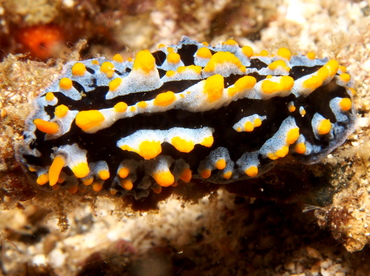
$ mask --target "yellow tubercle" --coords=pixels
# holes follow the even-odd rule
[[[80,62],[75,63],[72,67],[71,72],[72,70],[72,75],[75,76],[84,76],[84,74],[85,74],[87,70],[86,71],[86,66],[82,63]]]
[[[45,99],[48,101],[52,101],[55,97],[54,93],[50,92],[48,92],[47,94],[46,92]]]
[[[128,191],[133,189],[133,185],[134,186],[132,181],[128,179],[124,179],[120,181],[120,183],[121,187]]]
[[[55,112],[54,113],[56,117],[62,118],[66,116],[69,110],[69,108],[65,105],[61,104],[63,105],[59,105],[55,108]]]
[[[44,185],[49,182],[48,174],[44,173],[44,174],[39,175],[36,181],[37,184],[40,185]]]
[[[170,91],[166,92],[164,92],[157,95],[154,100],[154,105],[159,106],[167,106],[171,104],[176,100],[176,96],[174,92]]]
[[[316,58],[316,54],[313,52],[308,52],[306,56],[310,59],[312,60]]]
[[[229,39],[221,44],[226,45],[238,46],[238,44],[235,40],[231,39]]]
[[[178,136],[171,138],[171,143],[178,151],[188,153],[194,149],[194,145],[195,146],[193,141],[189,141],[182,138]]]
[[[105,180],[109,179],[110,175],[110,172],[107,170],[102,170],[98,172],[98,174],[100,178],[100,179]]]
[[[262,50],[259,54],[261,56],[268,56],[269,54],[270,53],[266,50]]]
[[[258,174],[258,168],[255,166],[251,166],[249,167],[245,170],[245,174],[250,177],[256,177]]]
[[[223,170],[226,166],[226,160],[222,158],[222,159],[217,160],[215,164],[215,167],[219,170]]]
[[[208,97],[209,102],[212,102],[221,98],[223,93],[224,87],[224,78],[221,74],[217,74],[207,78],[205,81],[204,89],[203,93]]]
[[[347,73],[343,73],[339,75],[340,80],[344,82],[345,83],[349,82],[351,78],[351,76]]]
[[[142,108],[146,108],[148,105],[149,104],[145,101],[141,101],[137,103],[137,107]]]
[[[122,56],[119,54],[115,54],[112,59],[114,61],[121,63],[124,61]]]
[[[167,56],[167,60],[169,63],[176,64],[180,62],[181,58],[179,54],[174,52],[170,52]]]
[[[286,48],[281,48],[279,49],[278,50],[277,55],[284,58],[288,60],[290,60],[292,54],[291,54],[290,50],[289,50]]]
[[[61,172],[63,168],[66,164],[66,161],[65,156],[60,154],[61,155],[58,155],[54,158],[52,163],[49,169],[48,174],[49,182],[50,186],[55,186],[53,185],[57,184]]]
[[[95,179],[91,176],[89,177],[87,177],[82,180],[82,183],[86,186],[88,186],[92,184],[94,180]]]
[[[289,147],[287,146],[283,146],[283,147],[275,152],[275,155],[279,158],[285,157],[289,152]]]
[[[213,144],[214,140],[213,136],[210,136],[203,139],[203,140],[200,144],[203,146],[207,147],[211,147]]]
[[[324,119],[318,124],[317,129],[317,130],[320,135],[324,135],[329,133],[331,129],[332,126],[330,120],[328,119]]]
[[[192,177],[192,172],[190,168],[186,168],[186,170],[185,168],[179,176],[180,179],[186,183],[189,183]]]
[[[59,84],[60,88],[66,90],[68,90],[72,88],[73,86],[72,80],[69,78],[62,78],[61,80],[60,78]]]
[[[248,121],[244,124],[244,131],[248,132],[252,132],[254,130],[254,126],[252,122]]]
[[[114,80],[110,81],[109,86],[108,84],[109,88],[109,91],[113,91],[112,92],[116,91],[119,86],[120,86],[122,82],[122,78],[115,78]]]
[[[289,72],[290,71],[290,67],[287,65],[285,61],[281,60],[277,60],[273,62],[268,65],[268,68],[271,70],[276,70],[278,68],[282,68],[285,72]]]
[[[258,127],[262,125],[262,120],[259,118],[254,119],[254,123],[253,121],[254,127]]]
[[[76,116],[75,121],[77,126],[81,128],[85,132],[90,130],[92,128],[99,126],[105,119],[104,115],[99,111],[97,110],[89,110],[85,111],[80,111]]]
[[[124,178],[125,178],[129,175],[130,171],[129,168],[125,167],[123,167],[119,169],[118,173],[119,177]]]
[[[95,65],[99,65],[99,61],[97,60],[93,60],[92,59],[91,64]]]
[[[253,56],[254,52],[252,48],[249,46],[245,46],[241,48],[242,52],[246,57],[251,58],[249,57]]]
[[[268,79],[267,79],[262,82],[261,88],[264,94],[271,94],[276,93],[282,91],[288,91],[293,87],[294,83],[294,81],[292,77],[288,76],[281,76],[279,82],[272,81]]]
[[[77,178],[83,178],[87,176],[89,174],[90,170],[88,166],[87,162],[81,162],[72,167],[71,168],[72,171]]]
[[[299,136],[299,129],[298,127],[296,128],[290,129],[287,134],[286,141],[286,143],[290,145],[294,143],[298,140]]]
[[[233,54],[229,52],[218,52],[213,55],[203,70],[208,73],[213,72],[216,68],[217,65],[224,63],[229,63],[234,64],[243,74],[246,70],[247,69],[245,67],[237,57]]]
[[[106,61],[108,62],[103,62],[100,68],[100,71],[105,74],[108,78],[112,78],[115,72],[114,73],[115,68],[113,63]]]
[[[329,76],[332,77],[336,74],[339,68],[339,63],[335,60],[332,60],[328,61],[325,65],[324,64],[325,68],[327,68]]]
[[[122,113],[126,111],[128,106],[127,105],[125,102],[118,102],[118,103],[114,105],[114,111],[118,113]]]
[[[145,159],[147,160],[150,159],[154,158],[159,155],[162,151],[161,144],[159,141],[142,141],[139,146],[139,150],[137,153]]]
[[[223,173],[223,178],[226,179],[230,179],[232,175],[232,171],[228,171]]]
[[[103,187],[103,183],[98,182],[94,182],[92,185],[92,189],[96,192],[97,192],[101,191]]]
[[[210,177],[211,175],[211,170],[209,169],[202,169],[204,170],[200,170],[199,173],[202,178],[206,179]]]
[[[300,154],[304,154],[306,151],[306,147],[305,143],[301,142],[303,143],[300,143],[296,144],[294,149],[296,153]]]
[[[154,172],[152,176],[158,184],[159,185],[163,187],[167,187],[173,184],[175,180],[173,175],[172,174],[169,170],[165,170],[167,171],[162,171]]]
[[[339,104],[341,111],[345,112],[348,111],[352,108],[352,102],[350,98],[344,98],[340,100]]]
[[[235,82],[233,87],[228,88],[228,95],[231,97],[238,93],[243,92],[247,90],[251,89],[255,86],[256,82],[257,82],[255,77],[251,76],[245,76],[240,78]]]
[[[139,70],[146,74],[148,74],[153,71],[155,70],[155,59],[149,50],[144,50],[139,52],[138,52],[134,60],[133,69],[133,70],[137,71]]]
[[[200,57],[198,58],[203,58],[207,59],[212,57],[212,53],[211,52],[208,48],[204,47],[201,48],[200,47],[196,53],[196,56]]]
[[[172,70],[168,70],[167,72],[166,70],[166,75],[167,77],[171,77],[175,75],[176,72]]]
[[[60,130],[59,124],[55,122],[51,122],[47,121],[37,118],[38,119],[34,119],[33,123],[34,123],[38,130],[39,130],[44,133],[49,134],[57,134]]]

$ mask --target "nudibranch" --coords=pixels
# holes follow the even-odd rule
[[[356,119],[356,111],[352,101],[353,83],[344,66],[340,66],[336,60],[319,59],[311,52],[305,55],[293,54],[286,48],[280,48],[275,55],[264,51],[255,54],[250,46],[241,47],[232,39],[213,47],[184,37],[177,45],[159,45],[156,52],[144,50],[137,53],[134,59],[123,60],[122,55],[116,55],[111,59],[97,58],[67,63],[61,76],[36,99],[33,114],[27,119],[23,145],[19,148],[18,159],[39,185],[45,185],[55,190],[63,188],[73,193],[82,192],[87,189],[108,191],[113,195],[132,195],[136,198],[145,197],[152,191],[159,193],[163,187],[174,186],[180,181],[187,183],[194,179],[201,179],[213,183],[224,184],[260,176],[279,160],[289,155],[306,164],[318,162],[341,144],[353,132]]]

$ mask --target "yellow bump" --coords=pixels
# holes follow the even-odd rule
[[[306,56],[308,56],[306,57],[312,60],[316,58],[316,54],[313,52],[308,52]]]
[[[300,154],[304,154],[306,151],[306,147],[305,143],[301,142],[303,143],[300,143],[296,144],[294,149],[296,150],[294,151]]]
[[[222,158],[222,159],[217,160],[215,165],[218,170],[223,170],[226,166],[226,160]]]
[[[279,158],[275,153],[271,153],[271,152],[267,154],[267,157],[272,160],[275,160]]]
[[[281,158],[286,156],[289,152],[289,147],[287,146],[283,146],[283,147],[275,152],[276,156]]]
[[[92,184],[94,180],[94,178],[92,177],[86,177],[88,178],[84,178],[82,181],[85,186],[88,186]]]
[[[65,105],[61,104],[63,105],[60,105],[55,108],[55,112],[54,113],[56,117],[62,118],[66,116],[69,110],[69,108]]]
[[[203,140],[200,144],[203,146],[207,147],[211,147],[213,144],[214,140],[213,136],[210,136],[203,139]]]
[[[100,111],[96,110],[90,110],[86,111],[81,111],[77,114],[75,119],[76,125],[86,132],[90,129],[100,125],[105,119],[103,115]]]
[[[209,44],[208,42],[202,42],[201,44],[206,47],[210,45]]]
[[[337,72],[339,68],[339,64],[338,63],[336,60],[331,60],[329,61],[324,65],[327,69],[330,77],[333,77]]]
[[[242,46],[242,50],[241,48],[243,54],[249,58],[254,54],[253,49],[249,46],[244,46],[243,48]]]
[[[60,78],[59,85],[61,89],[63,89],[68,90],[72,88],[73,84],[71,79],[67,78],[62,78],[61,80]]]
[[[78,186],[74,185],[76,186],[73,186],[69,187],[68,191],[72,194],[73,194],[77,193],[78,189]]]
[[[119,177],[124,178],[126,178],[129,174],[130,172],[128,168],[127,167],[123,167],[119,169],[118,173]]]
[[[171,70],[169,70],[166,72],[166,76],[169,77],[171,77],[175,75],[175,71]]]
[[[298,140],[299,136],[299,129],[298,127],[296,128],[290,129],[287,134],[286,141],[286,143],[290,145],[294,143]]]
[[[190,168],[185,168],[187,169],[184,169],[182,173],[179,176],[180,179],[186,183],[189,183],[192,177],[192,172]]]
[[[137,106],[140,108],[146,108],[148,104],[147,103],[146,101],[141,101],[137,103]]]
[[[162,187],[158,185],[154,185],[150,188],[152,189],[154,193],[158,194],[162,192]]]
[[[204,169],[199,172],[201,177],[205,179],[209,178],[211,175],[211,170],[209,169]]]
[[[348,73],[341,73],[339,77],[341,80],[342,81],[346,83],[350,81],[351,77]]]
[[[224,45],[231,45],[234,46],[232,45],[238,46],[238,44],[235,40],[231,39],[228,40],[222,43]]]
[[[263,50],[258,54],[261,56],[268,56],[269,54],[267,50]]]
[[[212,102],[221,98],[223,93],[224,87],[224,78],[221,74],[216,74],[206,79],[204,87],[204,94],[207,95],[209,102]]]
[[[345,73],[347,70],[348,69],[344,66],[339,66],[339,71],[342,71],[340,72]]]
[[[40,185],[44,185],[44,184],[48,183],[49,179],[48,180],[48,176],[45,172],[44,174],[39,175],[36,181],[37,184]]]
[[[291,53],[287,48],[281,48],[279,49],[278,50],[277,55],[279,55],[279,56],[284,58],[288,60],[290,60],[292,54]]]
[[[321,120],[321,121],[317,127],[317,130],[320,135],[324,135],[329,133],[331,129],[331,123],[329,119],[325,119]]]
[[[173,184],[175,180],[174,177],[170,171],[166,170],[167,171],[162,171],[154,172],[152,176],[159,185],[163,187],[167,187]]]
[[[48,101],[52,101],[55,97],[53,93],[52,92],[48,92],[47,94],[46,92],[45,99]]]
[[[254,130],[254,126],[252,122],[248,121],[244,124],[244,131],[248,132],[252,132]]]
[[[130,110],[131,112],[135,112],[136,111],[136,107],[134,106],[130,106]]]
[[[242,128],[241,127],[237,127],[236,131],[239,132],[243,131],[242,130]]]
[[[167,91],[169,92],[165,92],[158,94],[154,100],[154,105],[159,106],[167,106],[173,103],[176,99],[175,93],[171,91]]]
[[[125,102],[118,102],[118,103],[114,105],[114,111],[118,113],[121,113],[126,111],[128,106],[127,105]]]
[[[271,70],[276,70],[278,68],[282,68],[285,72],[289,72],[290,71],[290,67],[288,66],[287,65],[285,61],[281,60],[277,60],[268,65],[268,68]]]
[[[256,83],[256,78],[252,76],[245,76],[240,78],[235,82],[233,87],[228,88],[228,95],[231,97],[238,93],[248,90],[252,88],[253,88]]]
[[[62,155],[57,155],[53,160],[53,161],[49,169],[48,175],[49,181],[50,186],[54,186],[57,183],[61,172],[66,163],[66,160],[64,156]]]
[[[224,63],[231,63],[238,67],[240,71],[244,73],[246,70],[245,66],[244,66],[238,58],[233,54],[229,52],[216,52],[211,58],[207,64],[204,68],[204,72],[213,72],[216,68],[217,65]]]
[[[97,60],[93,60],[90,62],[94,65],[99,65],[99,61]]]
[[[111,188],[109,191],[112,196],[113,194],[113,196],[117,194],[118,191],[115,189]]]
[[[163,43],[159,44],[158,45],[157,47],[158,49],[166,47],[165,44],[161,44]]]
[[[350,98],[344,98],[340,100],[339,105],[341,110],[344,111],[349,111],[352,107],[352,102]]]
[[[115,70],[114,64],[113,64],[110,62],[105,62],[101,65],[100,70],[101,72],[105,74],[108,78],[112,78],[114,74],[114,70]]]
[[[178,151],[188,153],[194,149],[194,145],[195,146],[193,141],[189,141],[181,138],[182,137],[176,136],[171,139],[171,143]]]
[[[262,122],[263,121],[259,118],[255,118],[254,121],[253,125],[254,123],[254,127],[258,127],[261,126]]]
[[[86,72],[86,67],[83,63],[79,62],[78,62],[73,65],[71,71],[72,69],[72,75],[77,76],[83,76]]]
[[[132,181],[127,179],[123,179],[125,180],[121,180],[120,183],[121,187],[125,189],[126,190],[132,190],[133,186],[134,186]]]
[[[292,113],[293,112],[296,110],[296,107],[295,107],[293,102],[290,102],[288,105],[288,111]]]
[[[249,167],[245,170],[245,174],[250,177],[254,177],[258,175],[258,168],[255,166],[251,166]]]
[[[32,166],[29,166],[28,169],[30,172],[36,172],[36,168]]]
[[[167,49],[168,53],[170,53],[174,52],[174,48],[172,47],[168,47]]]
[[[174,52],[170,52],[167,56],[167,60],[169,63],[176,64],[180,62],[181,58],[179,54]]]
[[[77,178],[83,178],[87,176],[89,174],[90,170],[88,166],[87,162],[81,162],[71,168],[72,171]]]
[[[269,80],[268,79],[263,81],[261,87],[262,91],[266,94],[270,94],[275,93],[282,91],[286,91],[290,90],[293,86],[294,85],[294,81],[292,77],[288,76],[281,76],[279,82],[276,82]]]
[[[212,53],[211,52],[208,48],[204,47],[201,48],[200,47],[196,53],[196,56],[200,57],[198,58],[203,58],[207,59],[212,57]]]
[[[110,172],[107,170],[102,170],[98,172],[98,174],[100,178],[100,179],[104,180],[107,180],[110,176]]]
[[[151,72],[155,69],[155,59],[149,50],[144,50],[139,52],[138,52],[134,60],[133,69],[134,71],[139,70],[143,71],[143,73],[147,74]]]
[[[94,182],[92,185],[92,189],[96,192],[97,192],[101,191],[103,187],[103,183]]]
[[[46,121],[38,118],[33,121],[36,126],[38,130],[47,134],[55,134],[59,132],[60,130],[60,128],[58,124],[54,122],[52,122]]]
[[[115,54],[112,59],[114,61],[121,63],[123,62],[123,57],[119,54]]]
[[[300,107],[299,111],[302,117],[304,117],[306,114],[306,109],[305,111],[304,107]]]
[[[112,92],[116,90],[121,84],[122,83],[122,79],[120,78],[115,78],[115,79],[109,82],[109,91],[113,91]]]
[[[232,175],[232,171],[228,171],[223,173],[223,178],[226,179],[230,179]]]
[[[145,159],[147,160],[150,159],[154,158],[160,154],[162,150],[161,145],[162,144],[158,141],[142,141],[139,146],[139,150],[137,153]]]

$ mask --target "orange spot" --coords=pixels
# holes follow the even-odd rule
[[[60,128],[58,124],[54,122],[52,122],[46,121],[38,118],[33,121],[36,126],[38,130],[47,134],[57,134],[60,130]]]
[[[317,128],[317,130],[320,135],[324,135],[329,133],[331,129],[331,123],[329,119],[323,119],[319,124]]]
[[[295,149],[296,152],[300,154],[304,154],[306,151],[306,146],[303,142],[301,143],[296,144]]]
[[[125,189],[126,190],[132,190],[133,186],[133,184],[131,180],[125,179],[126,180],[122,180],[120,181],[121,187]]]
[[[201,177],[205,179],[209,178],[211,175],[211,170],[209,169],[205,169],[203,170],[202,170],[199,172]]]
[[[170,171],[166,170],[167,171],[162,171],[154,172],[152,176],[159,185],[163,187],[167,187],[173,184],[175,179],[174,178],[174,177]]]
[[[179,178],[186,183],[189,183],[192,177],[192,173],[191,169],[187,168],[188,169],[184,169],[182,173],[180,174]]]
[[[138,154],[147,160],[150,159],[154,158],[160,154],[162,150],[161,145],[162,144],[158,141],[144,141],[140,144]]]
[[[352,106],[352,102],[351,99],[347,98],[344,98],[340,100],[339,105],[342,111],[346,111],[350,110]]]
[[[254,177],[258,175],[258,168],[255,166],[252,166],[248,167],[245,171],[246,175],[250,177]]]
[[[221,159],[217,160],[215,165],[218,170],[223,170],[226,166],[226,160],[224,159]]]

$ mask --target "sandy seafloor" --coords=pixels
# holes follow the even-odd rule
[[[3,61],[0,65],[0,127],[0,186],[1,190],[0,233],[1,242],[0,275],[287,275],[370,275],[370,252],[368,244],[370,240],[369,161],[369,112],[370,34],[370,3],[366,1],[330,0],[233,1],[229,0],[199,1],[107,1],[103,4],[99,1],[67,0],[50,3],[46,0],[10,1],[0,1],[0,33]],[[324,159],[321,165],[283,169],[266,176],[266,190],[240,192],[236,189],[202,189],[194,183],[178,188],[186,191],[172,194],[151,210],[134,210],[122,200],[93,194],[87,196],[44,193],[30,185],[14,157],[14,147],[20,142],[25,119],[32,108],[31,100],[56,77],[66,61],[100,55],[111,56],[117,52],[127,57],[144,48],[155,49],[156,45],[176,43],[183,35],[213,44],[233,37],[240,45],[250,45],[257,51],[264,49],[274,52],[278,47],[286,47],[295,52],[315,51],[318,57],[334,58],[347,67],[355,82],[356,95],[354,101],[358,109],[358,123],[355,132],[344,145]],[[27,26],[52,25],[63,26],[65,42],[60,50],[49,54],[54,58],[47,63],[26,56],[7,55],[27,51],[16,38]],[[306,193],[308,183],[296,182],[294,188],[283,188],[290,174],[297,170],[314,178],[325,188]],[[79,54],[79,38],[88,41]],[[250,183],[244,185],[262,185]]]

